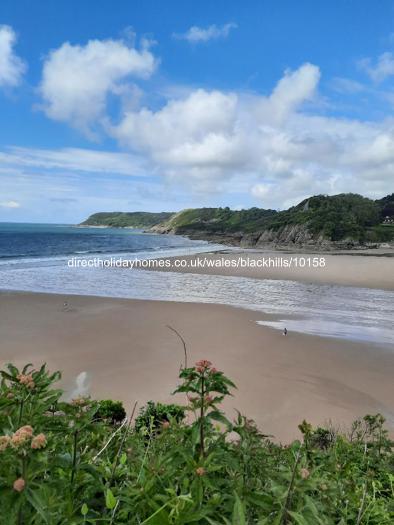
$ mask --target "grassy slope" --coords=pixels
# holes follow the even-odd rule
[[[123,212],[97,213],[90,216],[82,225],[122,227],[149,228],[155,226],[164,231],[172,231],[178,234],[205,236],[216,235],[221,236],[237,234],[250,234],[257,237],[265,230],[279,232],[289,226],[303,225],[315,238],[321,236],[330,241],[340,241],[346,239],[352,239],[358,242],[386,242],[394,239],[394,226],[382,225],[383,218],[387,216],[394,217],[394,194],[376,201],[354,194],[341,194],[333,196],[314,196],[304,200],[296,206],[280,212],[256,208],[245,210],[235,211],[228,208],[205,208],[187,209],[175,214],[171,213]]]
[[[228,208],[206,208],[185,210],[175,215],[166,222],[166,228],[181,234],[192,234],[196,232],[219,235],[240,232],[246,234],[258,234],[265,230],[279,231],[289,225],[304,225],[314,236],[323,235],[327,240],[336,241],[349,238],[362,242],[370,242],[387,241],[394,238],[394,228],[381,225],[383,218],[388,214],[394,216],[394,194],[378,201],[374,201],[355,194],[342,194],[334,196],[315,196],[304,200],[296,206],[284,211],[279,212],[254,208],[247,210],[233,211]]]
[[[96,213],[90,216],[87,220],[82,223],[82,225],[97,226],[122,227],[130,227],[141,228],[150,227],[169,219],[173,214],[169,212],[154,213],[144,212],[103,212],[99,213]]]

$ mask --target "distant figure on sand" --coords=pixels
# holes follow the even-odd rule
[[[63,304],[63,310],[66,311],[68,310],[69,305],[67,301],[66,300]]]
[[[288,333],[286,326],[283,331],[283,335],[286,336],[287,336],[287,332]]]

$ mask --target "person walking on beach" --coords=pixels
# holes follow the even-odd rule
[[[286,336],[287,336],[287,332],[288,333],[286,326],[283,331],[283,335]]]

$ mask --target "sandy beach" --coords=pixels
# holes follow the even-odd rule
[[[259,325],[255,322],[264,318],[261,313],[214,305],[131,300],[91,297],[2,292],[0,296],[0,330],[1,336],[0,365],[11,361],[19,366],[31,361],[36,367],[46,361],[52,370],[63,370],[62,386],[70,393],[75,387],[75,378],[82,372],[87,372],[92,397],[121,399],[128,408],[137,400],[140,407],[149,399],[166,402],[175,401],[171,393],[177,383],[177,374],[183,359],[183,351],[180,343],[166,325],[170,325],[180,331],[187,342],[189,363],[202,358],[209,359],[236,382],[238,389],[226,405],[227,414],[235,416],[235,408],[254,419],[264,433],[274,435],[276,440],[287,441],[300,435],[296,427],[304,418],[317,425],[332,419],[335,425],[348,425],[354,418],[370,413],[383,412],[393,426],[394,420],[394,353],[366,345],[338,340],[291,333],[285,338],[280,332]],[[177,401],[181,403],[185,400],[178,396]],[[67,300],[67,308],[62,307]]]
[[[394,290],[394,254],[392,249],[378,250],[371,250],[360,252],[344,252],[340,254],[320,253],[288,253],[279,251],[245,250],[239,250],[207,253],[196,255],[184,256],[168,259],[172,261],[177,260],[181,262],[176,268],[172,267],[154,268],[160,271],[172,271],[205,274],[239,276],[262,279],[290,280],[313,283],[328,284],[333,284],[390,290]],[[267,262],[265,267],[256,267],[264,258]],[[241,261],[237,267],[234,266],[240,258],[245,262],[243,266]],[[196,262],[198,258],[202,262],[199,267]]]

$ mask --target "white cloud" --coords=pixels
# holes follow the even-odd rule
[[[257,198],[259,199],[263,199],[267,198],[272,190],[272,189],[271,185],[264,183],[259,183],[252,186],[251,191],[252,195]]]
[[[124,145],[145,154],[171,179],[188,183],[200,191],[209,191],[214,189],[218,182],[237,174],[240,178],[244,175],[260,173],[262,169],[281,171],[289,169],[289,161],[282,156],[291,154],[295,147],[284,133],[277,132],[275,127],[279,126],[302,104],[313,97],[319,78],[319,68],[306,64],[294,72],[287,71],[270,96],[243,97],[235,93],[226,93],[218,91],[195,90],[182,98],[169,101],[164,107],[155,112],[146,108],[133,112],[127,112],[118,126],[112,128],[111,133]],[[263,150],[271,150],[271,153],[264,155]]]
[[[378,83],[382,82],[387,78],[394,75],[394,54],[390,52],[385,52],[379,56],[375,64],[373,62],[370,58],[366,58],[359,61],[359,67],[365,71],[374,82]]]
[[[339,93],[348,94],[357,94],[368,90],[365,85],[355,80],[343,77],[335,77],[330,84],[332,88]]]
[[[221,26],[218,26],[214,24],[206,28],[202,28],[197,26],[192,26],[189,30],[184,33],[180,34],[173,34],[173,37],[179,39],[186,40],[191,43],[195,44],[196,43],[207,42],[211,40],[222,38],[227,38],[231,30],[237,28],[237,24],[233,23],[228,23]]]
[[[9,209],[18,208],[20,207],[20,203],[16,201],[12,200],[8,201],[6,201],[0,202],[0,206],[4,208],[11,208]]]
[[[21,79],[26,69],[25,63],[15,54],[13,49],[16,41],[16,35],[14,31],[10,26],[0,25],[0,86],[9,87],[17,86],[21,81]]]
[[[256,109],[258,113],[257,118],[265,124],[263,125],[278,123],[285,119],[303,103],[313,98],[320,78],[320,72],[319,68],[312,64],[306,63],[294,72],[287,70],[282,78],[277,84],[272,93],[269,97],[260,97],[256,104]]]
[[[160,173],[171,183],[202,193],[216,192],[237,193],[249,193],[252,197],[260,200],[263,206],[283,207],[292,204],[313,193],[332,193],[355,191],[375,197],[391,192],[394,178],[394,120],[389,119],[379,122],[370,122],[317,114],[312,104],[315,97],[320,77],[319,67],[309,64],[305,64],[295,71],[287,71],[268,96],[197,89],[168,100],[163,107],[156,110],[145,108],[126,112],[120,123],[107,130],[124,146],[146,157],[153,167],[155,173]]]
[[[60,169],[80,172],[118,174],[123,175],[136,176],[140,177],[145,175],[144,163],[143,159],[133,154],[74,148],[66,148],[54,150],[16,147],[11,147],[6,150],[0,151],[0,170],[2,165],[7,166],[13,166],[32,167],[50,169]]]
[[[73,45],[67,42],[57,49],[51,51],[44,62],[42,79],[40,89],[44,104],[43,108],[48,117],[55,120],[66,122],[88,133],[92,124],[99,118],[103,116],[109,94],[121,95],[124,91],[124,86],[131,77],[148,78],[155,69],[157,62],[149,47],[149,42],[144,41],[140,50],[129,46],[123,41],[117,40],[90,40],[85,46]]]

